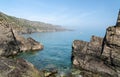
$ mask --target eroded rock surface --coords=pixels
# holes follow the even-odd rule
[[[19,47],[17,43],[16,39],[13,34],[12,32],[13,32],[11,27],[10,29],[10,24],[9,24],[4,20],[1,19],[0,22],[0,55],[9,56],[10,55],[14,55],[14,54],[19,52]]]
[[[86,70],[90,71],[94,73],[99,73],[100,76],[107,75],[108,77],[112,77],[113,76],[117,77],[117,74],[115,70],[112,70],[114,69],[105,64],[101,57],[102,41],[103,39],[99,37],[93,36],[92,37],[90,42],[88,42],[76,40],[73,42],[73,62],[74,66],[82,70]]]
[[[72,48],[73,48],[72,53],[72,57],[73,65],[78,68],[84,70],[88,71],[87,72],[87,73],[84,72],[84,74],[90,73],[91,72],[92,74],[88,76],[88,77],[93,75],[97,73],[97,77],[120,77],[120,23],[119,25],[120,21],[120,10],[119,12],[118,19],[116,25],[114,26],[108,27],[106,31],[105,37],[103,38],[98,37],[94,36],[93,35],[90,42],[87,42],[79,40],[75,40],[73,43]]]
[[[30,63],[22,59],[15,59],[17,60],[9,59],[4,57],[0,57],[0,77],[42,77],[45,75],[43,73],[39,71]]]
[[[14,55],[15,55],[21,52],[21,51],[25,51],[34,50],[32,51],[36,50],[40,50],[43,49],[43,45],[31,38],[29,38],[25,39],[25,38],[21,36],[16,33],[15,32],[12,28],[12,25],[10,23],[6,23],[8,22],[4,19],[0,18],[0,55],[8,57]]]
[[[107,28],[106,35],[104,38],[103,48],[102,53],[102,55],[104,55],[107,61],[112,64],[115,65],[119,66],[120,68],[120,26],[115,26]]]
[[[25,38],[15,33],[14,29],[12,27],[11,23],[9,23],[4,19],[1,18],[1,15],[0,18],[0,77],[44,77],[44,74],[36,69],[32,64],[22,59],[11,59],[6,57],[10,57],[16,55],[21,52],[24,51],[35,50],[39,50],[43,49],[43,45],[42,45],[38,42],[31,38],[29,38],[25,39]]]
[[[18,35],[15,35],[18,42],[19,42],[18,46],[19,44],[20,50],[21,51],[33,51],[42,50],[43,49],[43,45],[31,38],[32,37],[27,38],[27,39]]]

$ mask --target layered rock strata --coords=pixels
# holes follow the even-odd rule
[[[93,35],[90,42],[87,42],[79,40],[76,40],[73,42],[72,49],[73,47],[72,52],[72,59],[73,65],[79,69],[86,70],[88,73],[88,71],[93,73],[94,75],[95,73],[99,74],[98,77],[120,77],[120,28],[119,24],[120,18],[120,11],[119,13],[117,22],[115,26],[108,27],[106,31],[105,37],[103,38],[98,37],[94,36]]]

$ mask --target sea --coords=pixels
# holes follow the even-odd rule
[[[21,53],[18,57],[17,55],[18,58],[23,58],[30,62],[37,68],[40,70],[54,70],[52,69],[63,70],[68,69],[68,70],[72,68],[71,53],[72,55],[72,44],[74,40],[79,40],[90,41],[91,36],[94,35],[94,31],[93,33],[87,32],[82,32],[78,30],[72,30],[74,31],[69,31],[53,32],[44,32],[28,34],[23,35],[25,38],[30,37],[31,37],[37,41],[44,45],[44,49],[40,51],[33,51]],[[104,36],[104,32],[100,34],[97,35],[102,37]]]

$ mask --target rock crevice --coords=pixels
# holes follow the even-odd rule
[[[4,19],[0,19],[0,55],[7,57],[11,56],[16,55],[22,51],[39,50],[43,49],[43,45],[31,38],[29,38],[25,39],[25,38],[17,34],[14,30],[13,28],[12,30],[12,25],[9,23]]]
[[[39,71],[30,63],[25,60],[21,59],[10,59],[10,57],[18,54],[23,51],[38,50],[39,50],[43,49],[43,45],[31,38],[29,38],[25,39],[25,38],[17,34],[12,27],[14,26],[12,25],[5,20],[7,19],[3,19],[0,15],[0,77],[44,77],[44,76],[43,72]]]
[[[97,36],[92,36],[92,37],[90,42],[80,41],[82,40],[76,40],[73,42],[72,49],[72,57],[73,65],[78,68],[81,69],[89,71],[93,73],[93,74],[97,73],[100,75],[97,77],[105,77],[103,76],[110,77],[120,77],[120,33],[119,18],[118,19],[117,24],[114,26],[109,27],[106,29],[106,33],[104,37],[105,38],[95,37]],[[120,11],[119,14],[120,16]]]

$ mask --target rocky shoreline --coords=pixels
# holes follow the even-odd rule
[[[31,38],[29,38],[25,39],[25,38],[21,36],[16,33],[15,32],[13,28],[12,30],[12,25],[11,25],[6,21],[3,19],[1,19],[0,24],[0,51],[1,49],[0,54],[2,56],[10,57],[8,56],[16,55],[21,52],[24,51],[35,50],[39,50],[43,49],[43,45]]]
[[[40,71],[39,71],[30,63],[25,60],[21,59],[17,59],[11,58],[9,57],[12,57],[19,54],[19,53],[28,51],[33,50],[31,51],[41,50],[43,49],[43,45],[31,38],[27,38],[27,39],[17,34],[14,29],[13,29],[11,24],[6,21],[6,20],[1,17],[0,18],[0,77],[44,77],[41,75],[45,75]]]
[[[86,75],[82,77],[120,77],[120,11],[119,13],[117,23],[115,26],[108,27],[106,31],[105,37],[103,38],[95,36],[92,36],[91,40],[89,41],[91,42],[88,42],[80,40],[76,40],[73,42],[72,49],[72,61],[75,68],[76,66],[76,68],[84,71],[88,71],[83,73]]]
[[[0,77],[44,77],[44,76],[43,72],[39,71],[30,63],[22,59],[11,59],[3,57],[0,57]]]
[[[32,37],[28,38],[27,39],[19,35],[13,27],[11,23],[9,23],[4,19],[1,16],[0,19],[0,77],[120,77],[120,11],[117,22],[118,23],[114,26],[110,26],[112,27],[107,28],[106,33],[104,38],[98,37],[93,35],[90,41],[90,42],[83,41],[81,40],[77,40],[73,41],[72,48],[72,53],[71,62],[72,60],[74,71],[73,69],[65,72],[60,72],[57,70],[48,71],[40,70],[36,69],[32,64],[23,59],[17,59],[12,57],[22,52],[32,51],[41,50],[45,47],[40,43],[31,38]]]

